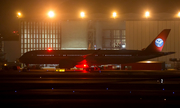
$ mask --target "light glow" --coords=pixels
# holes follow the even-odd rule
[[[48,51],[52,51],[52,48],[48,48]]]
[[[22,13],[18,12],[18,15],[21,16],[21,14]]]
[[[53,11],[49,11],[48,16],[51,18],[55,16],[53,15],[55,15]]]
[[[115,18],[117,16],[116,12],[113,12],[113,17]]]
[[[85,67],[88,65],[84,64],[84,68]]]
[[[81,12],[80,15],[83,19],[85,17],[85,13],[83,12]]]
[[[151,61],[147,61],[147,63],[151,63]]]
[[[150,14],[147,10],[147,12],[145,12],[145,16],[147,19],[150,15]]]
[[[180,17],[180,11],[177,16]]]
[[[17,17],[21,17],[21,13],[19,11],[17,14]]]
[[[65,69],[59,69],[59,72],[65,72]]]
[[[122,48],[125,48],[127,46],[123,45],[122,44]]]

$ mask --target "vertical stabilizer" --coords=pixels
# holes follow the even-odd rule
[[[147,52],[161,52],[163,48],[169,33],[171,29],[164,29],[151,43],[145,50]]]

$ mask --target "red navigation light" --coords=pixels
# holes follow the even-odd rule
[[[52,51],[52,49],[50,48],[48,48],[48,51]]]

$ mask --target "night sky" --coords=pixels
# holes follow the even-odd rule
[[[79,14],[79,12],[83,10],[84,11],[88,14],[98,13],[107,14],[111,14],[114,10],[121,14],[128,13],[144,13],[145,10],[151,10],[151,12],[158,13],[172,13],[177,14],[178,11],[180,11],[180,0],[0,0],[0,33],[3,34],[3,32],[11,32],[14,30],[18,30],[18,23],[17,12],[20,11],[23,15],[23,16],[27,18],[31,17],[35,18],[39,18],[39,16],[44,17],[50,9],[54,11],[60,15],[61,13],[64,14],[66,13]]]

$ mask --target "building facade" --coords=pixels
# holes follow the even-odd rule
[[[90,49],[97,50],[95,49],[110,50],[120,50],[124,49],[135,50],[140,50],[147,47],[160,32],[164,29],[171,29],[170,33],[163,49],[164,52],[177,52],[171,55],[156,58],[150,60],[157,61],[163,61],[170,66],[173,67],[173,63],[168,60],[171,58],[175,58],[180,59],[180,47],[179,49],[180,44],[179,40],[180,30],[180,21],[171,17],[166,18],[161,16],[166,16],[168,15],[160,15],[153,19],[151,18],[147,19],[143,19],[134,14],[124,15],[129,17],[121,19],[90,20],[82,19],[71,20],[47,21],[40,21],[26,20],[24,19],[20,21],[20,44],[21,48],[19,57],[25,53],[29,51],[36,50],[47,50],[49,47],[53,50],[85,50]]]
[[[61,39],[61,32],[60,23],[58,22],[47,22],[29,21],[21,21],[20,24],[20,37],[21,55],[29,51],[36,50],[45,50],[49,48],[51,48],[55,50],[60,50],[61,48],[61,43],[60,45]]]
[[[32,21],[28,21],[24,20],[20,22],[21,27],[20,25],[21,30],[20,33],[21,55],[29,51],[36,50],[46,50],[50,48],[54,50],[75,50],[100,49],[98,48],[105,50],[118,50],[124,48],[125,48],[126,44],[125,27],[125,22],[118,22],[111,24],[113,22],[99,21],[72,21],[66,20],[68,21],[54,22],[50,22]],[[117,23],[121,23],[118,26]]]

